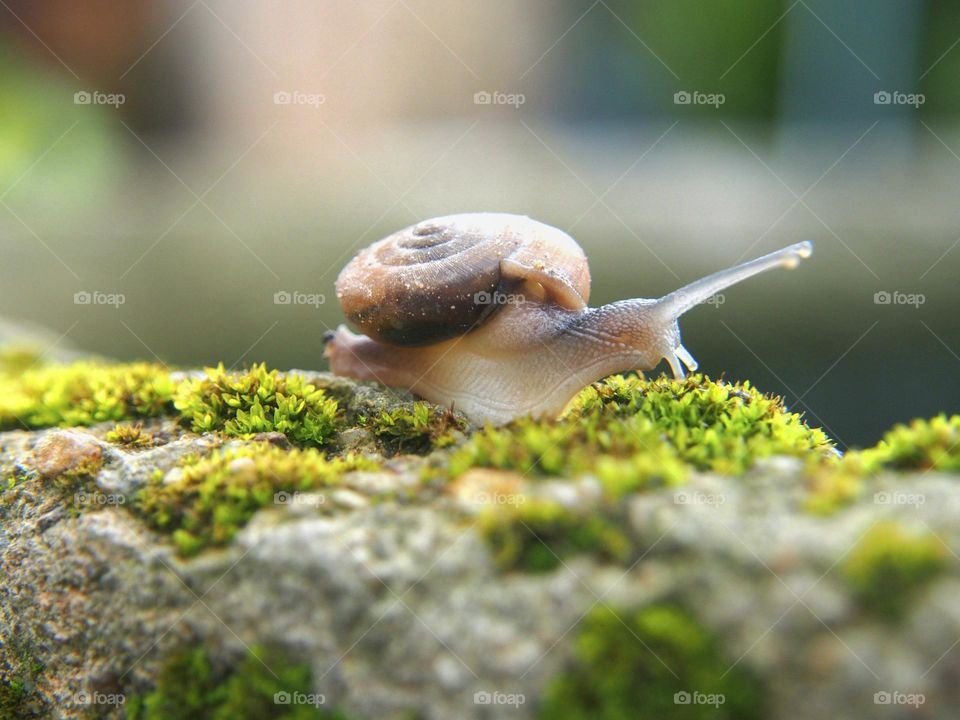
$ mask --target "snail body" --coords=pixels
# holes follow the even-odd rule
[[[357,335],[342,325],[324,338],[333,373],[406,388],[435,403],[455,407],[476,422],[505,423],[521,415],[556,416],[581,388],[610,374],[632,370],[651,370],[664,358],[677,378],[698,365],[682,344],[677,320],[683,313],[734,283],[775,267],[793,267],[813,251],[810,242],[799,243],[699,280],[659,299],[636,298],[589,308],[590,277],[586,254],[565,232],[523,216],[491,213],[469,213],[432,219],[406,228],[362,250],[341,272],[336,283],[337,297],[348,319],[366,334]]]

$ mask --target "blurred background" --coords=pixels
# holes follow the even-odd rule
[[[569,231],[590,255],[594,304],[635,296],[657,297],[699,276],[805,238],[815,241],[816,253],[794,273],[774,272],[731,290],[717,303],[696,308],[681,322],[685,343],[709,375],[745,380],[779,394],[846,447],[873,443],[892,422],[956,410],[960,396],[960,202],[960,4],[943,0],[717,0],[554,0],[431,2],[424,0],[313,1],[191,0],[3,0],[0,4],[0,315],[50,328],[52,341],[120,359],[146,358],[184,365],[264,361],[279,367],[323,368],[321,334],[343,320],[332,289],[338,271],[358,249],[403,226],[437,215],[482,209],[524,213]]]

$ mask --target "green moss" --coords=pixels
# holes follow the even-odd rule
[[[592,471],[610,482],[612,492],[625,492],[652,480],[677,483],[685,473],[685,464],[726,473],[740,473],[758,458],[776,454],[827,454],[833,448],[821,431],[807,427],[798,415],[787,411],[779,398],[763,395],[747,384],[731,384],[696,375],[681,381],[617,375],[583,390],[560,420],[543,422],[522,419],[504,428],[485,428],[452,457],[452,475],[472,466],[503,467],[541,475],[568,475]],[[179,413],[182,421],[197,432],[217,431],[243,437],[265,432],[282,432],[298,445],[328,445],[345,422],[336,399],[298,374],[285,374],[258,364],[246,371],[226,371],[222,365],[206,370],[204,376],[174,381],[165,367],[147,363],[115,364],[82,361],[67,365],[33,367],[14,373],[33,356],[27,355],[0,364],[0,428],[87,425],[108,421],[119,422]],[[423,453],[457,443],[462,428],[452,413],[421,402],[360,419],[391,451]],[[131,431],[114,430],[115,442],[138,445]]]
[[[21,427],[34,429],[55,426],[88,426],[103,422],[158,416],[172,412],[173,383],[167,370],[158,364],[138,363],[114,365],[83,361],[68,365],[35,367],[20,373],[0,373],[0,430]]]
[[[486,467],[515,470],[529,476],[555,476],[572,477],[590,472],[596,473],[612,496],[619,496],[651,483],[671,485],[680,483],[686,476],[687,468],[649,420],[638,415],[599,421],[538,421],[522,418],[502,428],[484,427],[453,453],[449,462],[449,475],[456,477],[472,467]]]
[[[258,647],[251,648],[249,655],[237,666],[230,668],[218,668],[212,663],[206,650],[202,647],[179,652],[169,659],[160,672],[155,689],[146,695],[131,698],[127,705],[127,720],[186,720],[190,718],[203,718],[211,720],[261,720],[267,718],[286,720],[322,719],[327,720],[348,720],[341,712],[324,708],[324,703],[308,704],[309,696],[318,701],[310,686],[310,670],[306,665],[291,663],[281,656]]]
[[[730,474],[742,474],[756,459],[777,455],[805,456],[811,453],[826,454],[834,453],[832,443],[821,430],[808,427],[799,414],[789,412],[780,397],[760,393],[747,382],[730,384],[722,380],[715,381],[702,374],[695,374],[681,380],[663,377],[647,380],[631,375],[614,375],[585,389],[572,403],[567,415],[568,419],[595,423],[601,427],[612,418],[636,415],[648,418],[675,448],[682,459],[700,469]]]
[[[504,571],[518,569],[529,572],[545,572],[555,569],[567,558],[580,553],[586,553],[602,559],[620,562],[627,560],[631,552],[631,543],[614,523],[597,512],[577,513],[551,501],[532,499],[509,506],[492,508],[481,515],[478,526],[481,533],[491,548],[495,563]]]
[[[942,414],[928,420],[916,419],[908,425],[897,425],[886,433],[878,445],[860,453],[868,470],[875,471],[882,469],[903,470],[937,470],[947,472],[960,471],[960,416],[954,415],[949,418]]]
[[[960,415],[948,417],[942,414],[930,419],[915,419],[908,425],[895,425],[876,446],[862,450],[849,451],[842,459],[831,462],[827,458],[815,457],[808,462],[806,475],[810,493],[806,503],[807,509],[820,514],[831,513],[847,505],[861,495],[870,476],[882,471],[929,471],[960,472]]]
[[[0,678],[0,710],[4,713],[3,717],[23,717],[22,712],[26,694],[24,684],[22,680],[16,677],[7,678],[4,672],[4,676]]]
[[[96,476],[102,468],[104,463],[102,456],[84,458],[75,466],[52,479],[54,486],[63,492],[72,493],[90,486]]]
[[[14,638],[6,638],[0,644],[0,707],[0,717],[21,718],[39,717],[39,703],[32,702],[33,689],[44,669],[43,665],[30,657],[29,653],[18,646]]]
[[[43,471],[28,464],[15,463],[10,475],[0,485],[0,512],[16,506],[18,494],[13,490],[31,483],[42,483],[55,491],[66,506],[70,514],[74,516],[81,510],[89,506],[84,498],[90,493],[99,493],[94,480],[105,464],[105,459],[98,449],[96,453],[77,457],[62,471],[63,464],[55,468],[43,468]]]
[[[18,374],[42,364],[43,353],[40,348],[30,345],[10,345],[0,348],[0,373]]]
[[[192,555],[211,545],[228,543],[260,508],[273,504],[287,502],[291,493],[309,491],[336,484],[344,473],[354,470],[372,470],[378,467],[374,461],[352,456],[327,460],[320,451],[311,448],[287,450],[260,442],[245,447],[220,451],[205,459],[192,459],[182,466],[180,476],[169,483],[157,477],[141,491],[134,507],[154,528],[171,534],[180,552],[185,555]]]
[[[539,716],[542,720],[571,720],[588,717],[597,720],[630,720],[671,718],[676,720],[723,719],[747,720],[764,717],[762,686],[758,680],[722,653],[719,642],[684,611],[668,606],[653,606],[638,611],[618,613],[606,606],[591,612],[584,621],[574,646],[574,656],[569,668],[548,686],[541,704]]]
[[[332,438],[338,425],[338,403],[300,375],[280,373],[276,370],[268,371],[264,364],[252,366],[247,372],[229,372],[221,364],[216,368],[205,369],[205,377],[191,379],[181,384],[176,393],[175,406],[195,432],[221,431],[228,435],[241,436],[264,432],[279,432],[288,436],[293,442],[304,445],[324,445]]]
[[[885,522],[876,525],[863,536],[851,552],[842,567],[842,573],[860,604],[867,611],[891,621],[897,620],[905,614],[912,602],[928,583],[945,569],[947,559],[944,544],[932,533],[909,533],[895,522]]]
[[[131,425],[118,424],[110,431],[106,434],[105,439],[109,442],[130,448],[138,448],[150,446],[153,442],[153,437],[151,433],[143,431],[142,427],[139,423]]]
[[[617,497],[652,483],[671,485],[683,482],[689,467],[733,474],[743,473],[756,459],[774,455],[834,455],[833,446],[821,430],[808,428],[798,414],[787,412],[780,398],[760,394],[747,383],[731,384],[696,375],[681,381],[662,378],[647,381],[634,376],[614,375],[583,390],[558,421],[535,421],[525,417],[501,428],[486,427],[471,437],[450,459],[449,474],[454,477],[475,466],[509,469],[535,476],[574,476],[590,472],[598,476],[611,496]]]
[[[854,502],[863,492],[868,472],[862,459],[858,453],[852,452],[841,458],[812,458],[807,462],[804,472],[804,476],[807,492],[803,508],[814,514],[827,516],[834,513]]]
[[[408,406],[402,406],[384,411],[371,419],[361,418],[360,424],[371,429],[374,435],[394,451],[423,454],[435,448],[447,446],[453,442],[453,432],[464,429],[464,425],[451,411],[438,408],[425,402],[415,402]]]
[[[268,371],[264,365],[255,365],[247,371],[229,372],[220,366],[206,370],[204,377],[175,382],[166,367],[147,363],[111,364],[83,361],[65,365],[30,367],[22,372],[10,370],[12,360],[0,368],[0,429],[23,427],[33,429],[56,426],[88,426],[107,421],[120,422],[180,413],[181,419],[197,432],[221,431],[229,435],[246,436],[262,432],[281,432],[300,445],[324,445],[331,439],[339,423],[338,403],[299,375]],[[112,442],[139,445],[132,430],[114,428]]]
[[[446,473],[455,479],[476,466],[516,471],[530,478],[553,476],[569,478],[591,473],[600,481],[605,493],[600,506],[583,515],[544,501],[492,508],[482,516],[480,528],[490,543],[499,566],[506,569],[551,570],[566,556],[583,551],[615,562],[630,556],[630,546],[621,530],[617,502],[626,495],[651,486],[681,485],[692,468],[740,474],[759,458],[780,454],[817,457],[823,460],[836,457],[831,444],[821,431],[806,427],[799,415],[787,412],[780,398],[760,394],[747,383],[731,384],[696,375],[681,381],[662,378],[648,381],[634,376],[611,376],[582,391],[559,420],[542,422],[523,417],[504,427],[484,427],[451,453]]]

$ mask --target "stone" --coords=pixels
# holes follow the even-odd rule
[[[147,422],[159,443],[143,450],[112,445],[102,439],[112,424],[81,429],[0,432],[0,471],[16,480],[0,494],[0,688],[0,702],[15,702],[21,717],[123,718],[123,706],[89,706],[82,699],[122,693],[128,707],[154,690],[170,658],[184,648],[203,647],[216,667],[233,665],[253,647],[266,644],[309,669],[310,689],[349,718],[535,718],[551,687],[575,661],[590,613],[612,608],[624,622],[623,640],[632,643],[629,620],[640,608],[680,607],[717,640],[727,666],[760,678],[766,717],[818,720],[827,715],[857,718],[892,717],[914,709],[892,701],[924,696],[918,711],[924,718],[952,718],[960,699],[960,608],[960,564],[947,554],[944,570],[916,593],[896,622],[866,612],[844,574],[844,563],[866,531],[882,520],[934,534],[947,547],[960,552],[959,479],[943,473],[906,473],[877,479],[877,490],[925,498],[925,503],[879,505],[868,491],[831,515],[813,515],[802,506],[803,463],[772,458],[739,477],[695,472],[682,487],[647,487],[625,496],[616,527],[636,548],[622,563],[578,552],[548,571],[500,570],[481,528],[482,513],[534,496],[590,516],[608,503],[596,476],[533,479],[515,471],[473,468],[448,484],[422,478],[423,457],[401,455],[382,459],[381,468],[348,473],[334,485],[268,504],[230,540],[191,557],[180,556],[169,534],[146,525],[136,511],[136,494],[156,476],[175,484],[183,459],[258,441],[286,447],[276,436],[235,439],[191,433],[168,418]],[[395,407],[396,397],[374,386],[316,375],[318,382],[358,399],[348,410],[360,415]],[[80,470],[89,473],[86,494],[124,494],[126,503],[77,503],[47,480]],[[372,434],[361,429],[346,444],[376,449]],[[230,461],[238,475],[252,470],[254,460],[241,457]]]
[[[54,430],[43,436],[34,449],[31,464],[43,478],[50,479],[85,468],[92,468],[102,463],[103,451],[100,442],[93,436],[87,433],[73,430]]]

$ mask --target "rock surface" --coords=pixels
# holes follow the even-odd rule
[[[543,573],[499,570],[477,526],[474,488],[516,482],[507,472],[472,470],[453,487],[423,487],[416,469],[419,459],[392,458],[382,470],[350,473],[339,487],[279,502],[258,512],[230,544],[187,559],[178,556],[168,536],[150,530],[131,509],[136,493],[157,471],[170,474],[187,455],[208,455],[225,438],[186,432],[169,419],[145,423],[157,439],[154,448],[128,449],[104,440],[113,424],[73,430],[12,431],[0,434],[2,476],[26,478],[3,492],[0,523],[0,656],[8,667],[19,668],[26,687],[21,712],[57,718],[123,717],[127,709],[108,700],[146,693],[155,685],[166,657],[184,644],[203,645],[214,658],[235,659],[265,642],[310,667],[312,689],[349,718],[534,718],[546,688],[570,663],[584,617],[597,608],[640,608],[657,602],[683,606],[718,639],[730,668],[742,668],[763,679],[765,717],[819,720],[826,716],[854,718],[954,718],[960,699],[960,573],[954,551],[960,548],[960,487],[955,478],[935,473],[879,477],[869,493],[832,516],[817,516],[803,509],[803,462],[783,457],[761,462],[740,478],[699,473],[681,488],[653,489],[627,497],[622,529],[641,552],[622,565],[583,555],[564,558],[557,569]],[[841,573],[847,559],[870,529],[891,520],[937,538],[947,552],[945,571],[919,589],[895,622],[865,611]],[[586,476],[542,483],[539,491],[563,504],[589,507],[596,499],[596,483]],[[102,463],[91,485],[69,496],[42,477],[60,474],[90,457]],[[375,388],[362,386],[362,402],[381,408],[391,401]],[[663,663],[677,677],[686,669]],[[23,671],[24,662],[43,670]]]

